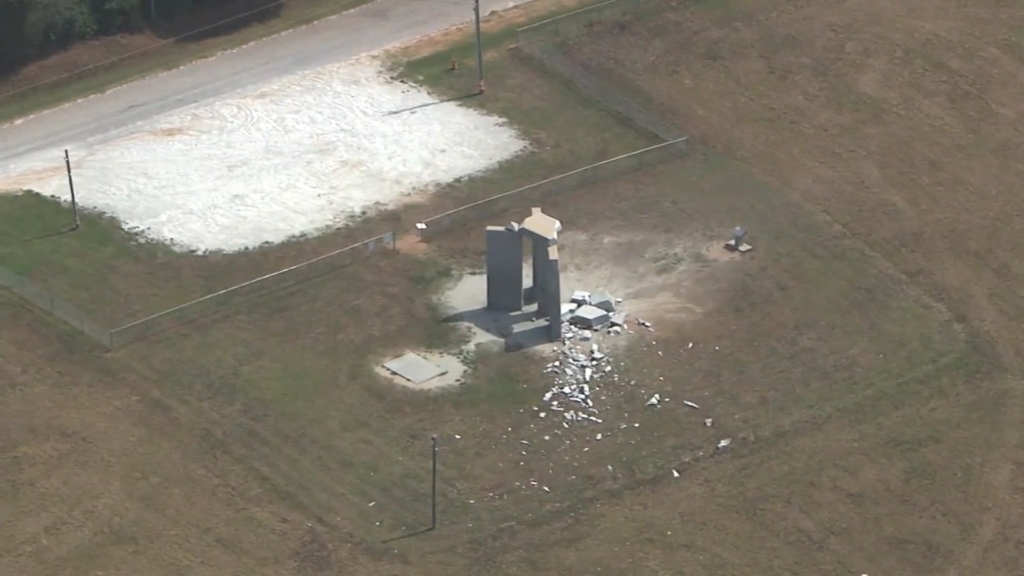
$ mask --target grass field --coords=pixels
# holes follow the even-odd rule
[[[0,417],[7,521],[0,530],[0,572],[331,574],[520,574],[589,573],[698,574],[945,573],[952,564],[987,573],[1012,573],[1015,486],[1012,422],[1016,382],[1005,364],[1012,343],[992,338],[1011,294],[992,301],[936,283],[925,265],[909,268],[886,237],[877,235],[847,212],[823,207],[792,183],[759,160],[755,138],[720,144],[696,121],[684,125],[702,138],[688,159],[565,195],[543,205],[565,225],[560,250],[567,280],[608,283],[626,298],[625,307],[654,322],[655,333],[639,332],[614,353],[626,382],[602,388],[605,424],[564,429],[532,410],[547,387],[540,356],[492,354],[478,356],[468,383],[452,393],[425,396],[384,384],[370,371],[373,363],[409,348],[453,347],[459,337],[438,319],[431,297],[465,266],[479,265],[483,247],[479,227],[454,231],[428,246],[425,254],[391,253],[115,353],[100,354],[82,339],[6,297],[0,298]],[[376,226],[403,229],[422,216],[647,144],[620,124],[504,50],[502,37],[489,41],[488,94],[466,102],[511,118],[533,141],[538,151],[477,179],[456,184],[435,200],[372,219],[343,234],[363,234]],[[98,219],[90,219],[89,245],[9,243],[0,264],[51,279],[53,287],[73,282],[56,274],[80,259],[79,275],[101,267],[124,271],[120,299],[143,302],[147,290],[187,290],[300,250],[316,251],[337,236],[234,256],[177,255],[135,244]],[[664,95],[638,54],[673,35],[632,25],[624,31],[587,37],[572,55],[602,71],[604,50],[614,47],[637,75],[611,75],[681,115],[688,109]],[[404,72],[456,97],[475,87],[474,71],[443,74],[451,57],[468,53],[460,46],[410,64]],[[441,529],[391,542],[428,524],[429,441],[432,432],[441,435]],[[10,238],[29,236],[69,217],[39,198],[18,195],[2,214],[39,213]],[[676,6],[648,27],[703,17],[758,22],[753,0],[740,13]],[[717,248],[737,223],[750,229],[754,253],[735,259]],[[699,92],[684,101],[701,110],[733,110],[725,91],[705,102]],[[139,280],[132,270],[152,270],[158,257],[166,271],[161,281]],[[673,398],[656,410],[643,407],[652,392]],[[79,303],[105,302],[82,281]],[[732,437],[732,450],[712,457],[716,441]],[[772,147],[770,158],[783,157],[798,141]],[[834,201],[860,202],[852,192]],[[943,265],[970,265],[952,257]]]
[[[778,476],[750,475],[763,491],[776,490],[777,499],[764,497],[744,517],[753,523],[764,507],[779,509],[765,517],[777,526],[793,525],[806,534],[789,545],[793,562],[782,573],[814,573],[815,565],[798,566],[799,556],[819,557],[818,566],[873,573],[1012,573],[1021,547],[1003,536],[1021,530],[1019,424],[1021,409],[1019,267],[1010,255],[1019,242],[1010,236],[1020,208],[1020,167],[1013,144],[1021,134],[1022,13],[1007,3],[985,2],[968,7],[952,3],[825,2],[811,6],[736,0],[717,3],[675,3],[660,16],[598,29],[569,48],[570,56],[611,81],[654,100],[710,150],[740,159],[749,170],[803,204],[830,217],[948,309],[966,328],[979,372],[941,374],[907,407],[861,415],[879,434],[871,441],[856,427],[829,427],[831,435],[849,439],[835,442],[830,469],[778,491]],[[765,550],[735,548],[730,563],[740,567],[777,554]],[[872,446],[872,456],[849,454],[857,446]],[[852,509],[835,502],[844,492]],[[933,396],[930,389],[945,387],[946,395]],[[929,466],[945,470],[933,476],[925,473]]]

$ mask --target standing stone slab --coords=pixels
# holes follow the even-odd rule
[[[491,226],[486,228],[486,238],[487,308],[491,310],[511,312],[523,309],[523,274],[522,270],[523,254],[522,238],[519,232],[502,227]]]

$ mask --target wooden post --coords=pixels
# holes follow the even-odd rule
[[[431,438],[432,444],[432,461],[431,504],[431,525],[430,530],[435,530],[437,525],[437,461],[438,449],[437,436],[433,435]]]

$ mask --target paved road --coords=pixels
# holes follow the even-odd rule
[[[468,0],[378,0],[372,3],[292,32],[272,37],[188,66],[129,84],[115,90],[42,113],[15,124],[0,127],[0,169],[30,154],[51,149],[58,158],[63,148],[88,139],[101,142],[105,136],[134,124],[185,106],[215,99],[235,90],[269,81],[288,74],[337,62],[402,43],[472,19],[472,3]],[[482,14],[524,3],[529,0],[481,0]]]

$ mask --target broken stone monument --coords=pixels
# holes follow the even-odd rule
[[[561,222],[543,213],[540,208],[535,207],[521,225],[512,224],[505,227],[487,227],[487,243],[486,269],[487,277],[487,309],[512,313],[524,307],[524,296],[522,272],[523,260],[523,238],[529,238],[531,243],[533,286],[526,292],[531,300],[537,302],[538,316],[548,317],[550,341],[558,341],[561,337],[561,323],[562,311],[559,261],[556,235],[561,231]]]

